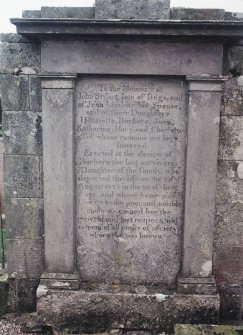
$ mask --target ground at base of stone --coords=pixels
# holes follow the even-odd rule
[[[21,316],[13,314],[7,314],[0,319],[0,335],[24,335],[28,334],[35,335],[54,335],[54,333],[49,329],[44,329],[40,327],[35,325],[33,321],[35,317],[31,314],[21,315]],[[26,327],[25,328],[26,323],[30,324]]]
[[[23,333],[21,330],[21,326],[14,323],[3,320],[0,320],[0,335],[26,335],[26,333]],[[40,335],[40,333],[30,333],[33,335]]]

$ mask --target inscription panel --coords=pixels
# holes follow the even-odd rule
[[[76,184],[77,257],[78,267],[83,281],[115,283],[158,284],[173,284],[180,268],[183,218],[186,122],[186,86],[182,78],[162,77],[149,78],[145,77],[83,77],[77,80],[75,104],[75,120],[76,160],[75,164]]]

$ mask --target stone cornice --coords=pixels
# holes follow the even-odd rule
[[[87,37],[98,36],[96,37],[104,36],[108,37],[111,36],[144,37],[148,36],[161,37],[184,37],[208,38],[228,40],[238,40],[243,39],[243,21],[188,21],[174,20],[152,21],[117,20],[88,20],[66,19],[45,19],[41,18],[35,19],[16,19],[14,18],[10,20],[17,28],[17,33],[29,37],[49,38],[67,36],[76,36]]]

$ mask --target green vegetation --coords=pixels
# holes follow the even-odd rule
[[[6,267],[7,259],[7,232],[5,228],[0,228],[0,268],[4,269]]]

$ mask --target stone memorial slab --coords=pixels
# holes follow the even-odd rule
[[[138,284],[173,284],[179,271],[181,258],[182,224],[184,181],[186,123],[186,85],[181,77],[124,77],[120,76],[96,77],[89,76],[78,79],[76,86],[75,110],[76,166],[76,187],[78,268],[84,281],[95,282]]]

